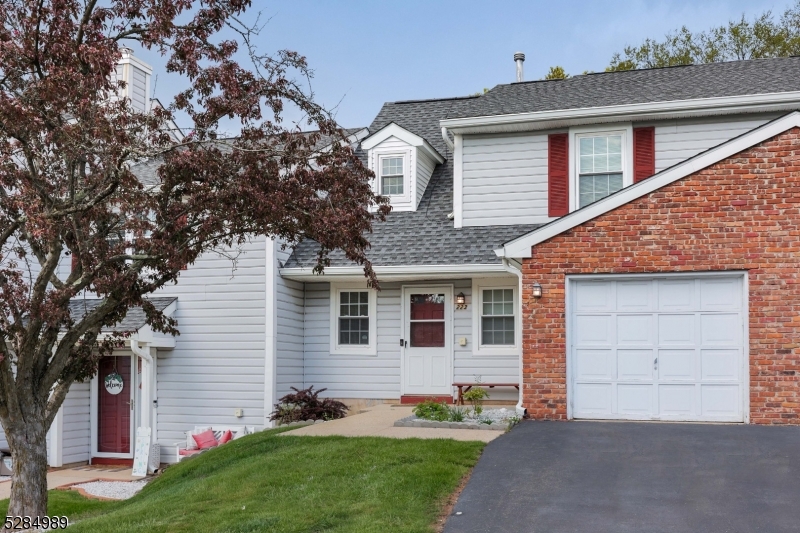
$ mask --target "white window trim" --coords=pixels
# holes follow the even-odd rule
[[[332,355],[365,355],[372,356],[377,355],[377,295],[375,290],[366,287],[364,283],[335,284],[331,282],[330,291],[330,351]],[[369,307],[369,345],[339,345],[338,320],[340,293],[350,291],[367,291],[369,295],[368,303]]]
[[[473,325],[473,355],[496,355],[519,356],[521,352],[521,322],[519,314],[519,294],[518,289],[519,285],[517,279],[497,278],[473,279],[472,289]],[[483,289],[511,289],[513,293],[513,302],[515,337],[515,345],[482,345],[481,313],[483,302]]]
[[[578,184],[578,162],[579,152],[577,148],[580,138],[592,136],[622,134],[623,189],[633,184],[633,142],[632,123],[622,124],[612,128],[595,126],[589,127],[585,126],[569,128],[569,186],[570,212],[579,209]]]
[[[381,169],[382,165],[381,161],[386,158],[399,157],[403,157],[403,163],[404,191],[402,195],[387,195],[394,211],[416,211],[416,162],[415,158],[416,152],[416,148],[409,146],[408,148],[388,147],[383,148],[379,147],[370,150],[369,163],[370,169],[375,173],[375,177],[372,182],[373,190],[376,194],[381,194]]]
[[[408,177],[408,164],[409,158],[407,153],[387,154],[379,154],[377,159],[376,170],[377,187],[379,194],[387,196],[391,199],[399,199],[402,201],[406,199],[408,190],[407,175]],[[398,159],[398,158],[402,160],[402,172],[401,176],[403,181],[403,193],[390,195],[383,192],[383,161],[387,159]],[[388,175],[391,177],[395,177],[399,175]]]

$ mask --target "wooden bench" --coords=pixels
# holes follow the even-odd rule
[[[489,388],[500,387],[514,387],[519,390],[519,383],[500,383],[456,382],[451,385],[458,388],[458,395],[456,401],[456,405],[464,405],[463,393],[470,391],[473,386],[487,387]]]

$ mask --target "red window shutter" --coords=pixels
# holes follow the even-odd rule
[[[548,135],[548,217],[560,217],[569,213],[569,178],[568,149],[568,134],[567,133]]]
[[[72,271],[76,270],[79,264],[78,256],[74,253],[72,253],[71,258],[71,271]]]
[[[639,182],[655,174],[655,134],[654,127],[633,128],[634,176],[634,183]]]

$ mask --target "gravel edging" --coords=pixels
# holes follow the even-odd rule
[[[128,481],[111,481],[99,480],[83,483],[75,484],[70,486],[71,489],[82,491],[89,495],[99,498],[117,500],[122,500],[130,498],[140,491],[148,482],[148,480]]]
[[[487,424],[472,422],[443,422],[420,419],[413,415],[397,420],[394,424],[395,427],[424,428],[440,428],[459,429],[486,430],[505,431],[509,426],[509,422]]]

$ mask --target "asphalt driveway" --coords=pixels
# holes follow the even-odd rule
[[[800,532],[800,427],[614,422],[525,422],[487,446],[445,526],[444,533],[528,533],[592,532],[599,533]]]

